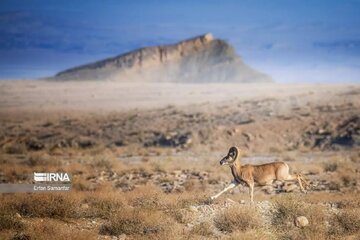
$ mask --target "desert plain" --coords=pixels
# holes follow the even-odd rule
[[[0,81],[0,183],[32,183],[31,175],[35,172],[68,172],[72,174],[72,191],[60,193],[0,193],[0,239],[293,239],[360,239],[360,86],[356,84],[296,84],[262,83],[234,84],[128,83],[108,81],[24,81]],[[211,202],[210,197],[224,188],[232,179],[229,167],[218,164],[232,145],[243,149],[242,164],[259,164],[274,161],[284,161],[290,166],[291,172],[303,174],[309,183],[307,194],[301,193],[295,182],[275,182],[272,186],[256,187],[254,204],[250,204],[247,186],[240,186]]]

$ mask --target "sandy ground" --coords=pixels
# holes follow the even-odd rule
[[[295,97],[303,95],[309,95],[309,93],[320,100],[335,93],[349,91],[357,86],[355,85],[324,85],[308,84],[304,85],[274,84],[204,84],[142,83],[98,82],[58,82],[36,81],[27,80],[29,81],[4,81],[0,82],[0,110],[3,114],[5,112],[28,111],[34,112],[59,111],[66,111],[71,110],[89,112],[103,112],[120,111],[138,108],[139,109],[148,108],[160,108],[170,105],[183,106],[192,104],[213,103],[227,101],[231,100],[240,101],[270,98],[284,98],[292,96]]]

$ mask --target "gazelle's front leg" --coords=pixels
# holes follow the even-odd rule
[[[253,204],[254,200],[253,202],[254,188],[254,183],[250,183],[248,184],[249,188],[249,191],[251,204]]]
[[[224,193],[229,190],[232,189],[238,185],[239,184],[233,181],[232,183],[231,183],[225,188],[220,192],[217,194],[211,197],[211,200],[213,200],[217,198]]]

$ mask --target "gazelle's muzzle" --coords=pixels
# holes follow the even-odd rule
[[[221,158],[220,165],[228,165],[229,163],[232,159],[229,157],[228,156],[224,157],[222,160]]]

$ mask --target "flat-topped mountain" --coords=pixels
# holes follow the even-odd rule
[[[49,79],[60,80],[108,80],[134,82],[197,82],[267,82],[272,81],[268,75],[258,72],[246,65],[236,53],[233,47],[223,40],[213,38],[212,34],[208,33],[200,36],[179,42],[175,44],[147,47],[136,50],[92,63],[76,67],[60,72]]]

